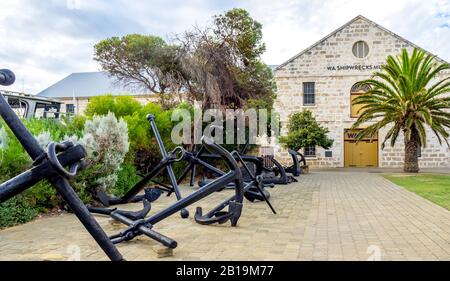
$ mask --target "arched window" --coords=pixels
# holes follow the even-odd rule
[[[370,90],[370,86],[366,85],[361,85],[357,83],[353,85],[351,89],[351,93],[364,93]]]
[[[350,94],[351,100],[350,98],[351,106],[351,117],[354,118],[358,118],[361,114],[362,112],[359,111],[363,105],[357,104],[359,105],[353,105],[353,101],[359,96],[365,93],[370,90],[370,87],[366,85],[364,86],[358,85],[358,82],[351,87]]]

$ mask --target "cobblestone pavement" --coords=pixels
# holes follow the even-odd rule
[[[301,176],[298,183],[285,186],[280,185],[271,190],[271,200],[278,212],[274,216],[264,203],[245,202],[243,214],[236,229],[228,225],[204,226],[196,224],[192,218],[196,206],[202,206],[206,211],[233,192],[228,190],[205,199],[190,207],[191,218],[184,220],[178,214],[157,224],[155,229],[179,242],[172,256],[160,260],[366,260],[370,259],[393,260],[450,260],[450,212],[390,182],[376,174],[356,172],[335,172],[325,171]],[[0,260],[59,260],[76,259],[79,252],[81,260],[106,260],[105,256],[73,215],[66,214],[58,216],[40,219],[30,223],[0,231]],[[158,260],[156,249],[157,243],[144,236],[132,241],[120,244],[118,248],[127,260]],[[104,216],[97,219],[110,235],[123,228]],[[152,206],[152,213],[173,202],[174,197],[163,197]],[[131,204],[123,207],[137,210],[141,205]],[[193,190],[188,187],[182,187],[185,195]]]

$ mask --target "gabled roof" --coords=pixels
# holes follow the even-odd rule
[[[424,51],[430,54],[432,54],[406,39],[398,35],[387,29],[372,21],[361,15],[358,15],[358,16],[354,18],[339,28],[335,30],[329,34],[301,52],[296,55],[285,62],[276,67],[274,70],[275,71],[283,67],[294,60],[306,53],[326,40],[342,30],[354,22],[361,19],[386,32],[400,40],[401,40],[407,43],[413,47]],[[436,59],[440,60],[442,62],[447,62],[442,59],[436,56]]]
[[[146,92],[124,87],[116,83],[114,79],[108,76],[106,72],[84,72],[82,73],[74,73],[70,75],[44,90],[38,93],[36,96],[52,98],[62,98],[85,97],[93,97],[107,94],[118,95],[142,95]]]

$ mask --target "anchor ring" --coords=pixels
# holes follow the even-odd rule
[[[47,152],[48,160],[51,165],[59,175],[67,179],[72,179],[76,176],[79,166],[80,163],[76,163],[70,166],[68,171],[62,166],[57,157],[57,152],[60,152],[64,151],[73,146],[73,143],[69,142],[57,143],[51,142],[48,146]]]
[[[186,151],[183,147],[179,146],[177,147],[173,150],[172,150],[171,154],[175,156],[179,156],[176,158],[175,158],[174,162],[178,162],[184,159],[186,152]]]

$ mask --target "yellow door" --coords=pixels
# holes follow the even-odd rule
[[[361,141],[357,143],[354,141],[345,141],[344,150],[344,163],[345,167],[378,167],[378,141]]]
[[[365,154],[363,158],[363,167],[377,167],[378,165],[378,141],[374,141],[372,142],[366,141],[365,144],[364,152]]]
[[[345,141],[344,144],[344,165],[345,167],[349,167],[354,163],[353,158],[353,147],[351,142],[349,141]]]

